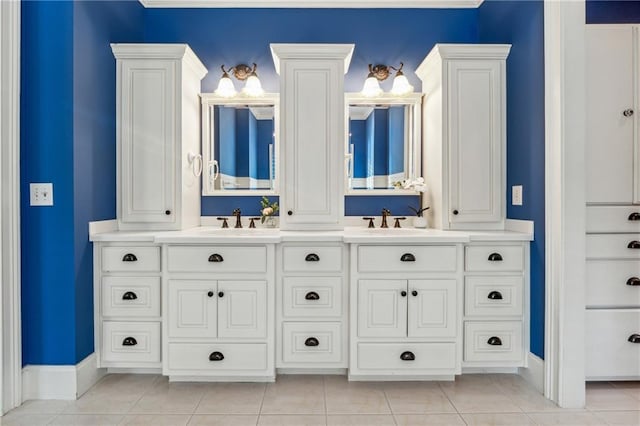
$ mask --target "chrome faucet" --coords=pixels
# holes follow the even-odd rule
[[[232,215],[236,217],[236,222],[234,228],[242,228],[241,217],[241,211],[239,208],[235,208],[237,209],[234,209]]]
[[[387,217],[391,215],[391,213],[387,208],[383,208],[381,213],[382,215],[382,222],[380,227],[383,228],[388,228],[387,219]]]

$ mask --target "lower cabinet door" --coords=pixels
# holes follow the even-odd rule
[[[267,344],[240,344],[170,343],[168,353],[169,358],[168,363],[170,370],[187,372],[192,370],[194,375],[212,371],[227,371],[231,370],[240,372],[263,370],[267,369]]]
[[[342,324],[338,322],[284,322],[282,328],[283,337],[282,342],[283,347],[282,354],[283,362],[302,363],[337,363],[342,361]]]
[[[104,321],[102,327],[102,344],[101,361],[104,363],[117,363],[124,367],[127,364],[139,365],[139,363],[155,363],[161,360],[160,354],[161,342],[159,322],[126,322]]]
[[[358,344],[357,364],[359,369],[365,369],[386,371],[391,370],[440,370],[447,371],[455,369],[456,361],[456,343],[362,343]]]
[[[168,286],[169,290],[168,301],[168,336],[173,337],[198,337],[209,338],[216,337],[218,292],[216,288],[218,284],[214,281],[180,280],[169,280]]]
[[[358,280],[358,337],[406,337],[407,329],[407,280]]]
[[[218,281],[218,338],[259,338],[266,337],[266,326],[267,322],[266,313],[266,281]]]
[[[408,309],[408,337],[455,337],[456,333],[456,280],[435,280],[409,280],[407,289]]]
[[[611,309],[593,310],[587,309],[586,314],[586,379],[612,379],[621,378],[636,379],[640,378],[640,309]]]

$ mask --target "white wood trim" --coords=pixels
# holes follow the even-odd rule
[[[585,111],[585,1],[561,2],[553,0],[544,0],[545,76],[545,232],[546,287],[545,330],[545,396],[564,408],[582,408],[585,404],[584,346],[585,298],[584,291],[585,261],[585,171],[584,167]]]
[[[315,59],[319,60],[332,59],[344,59],[344,73],[347,74],[352,57],[355,45],[353,44],[307,44],[303,43],[289,44],[285,44],[271,43],[270,47],[275,67],[277,73],[280,74],[280,59]]]
[[[32,399],[46,399],[75,400],[97,382],[100,378],[106,374],[106,369],[96,369],[97,361],[96,353],[93,353],[76,365],[27,365],[22,369],[23,391],[22,397],[24,401]]]
[[[388,0],[330,0],[326,1],[304,0],[138,0],[146,8],[478,8],[485,0],[398,0],[394,1]]]
[[[19,164],[20,136],[19,132],[20,48],[20,1],[1,1],[0,6],[0,74],[0,140],[2,140],[0,158],[1,185],[0,189],[1,205],[0,219],[1,227],[1,265],[0,318],[1,328],[0,351],[0,415],[21,404],[21,363],[22,359],[21,344],[20,263],[20,175]]]
[[[528,220],[506,219],[505,224],[505,230],[509,231],[526,233],[532,236],[534,235],[534,221]]]
[[[100,233],[109,232],[113,232],[118,230],[118,225],[116,219],[111,219],[113,220],[108,220],[89,222],[89,232],[90,240],[93,235]]]
[[[519,368],[518,373],[521,376],[535,388],[539,393],[544,393],[545,365],[544,361],[540,358],[532,353],[528,353],[526,363],[527,367],[523,368]]]

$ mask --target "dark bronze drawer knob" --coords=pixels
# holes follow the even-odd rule
[[[500,338],[495,336],[493,336],[488,339],[487,343],[492,346],[501,346],[502,344],[502,342]]]
[[[400,259],[403,262],[415,262],[416,260],[415,256],[413,254],[409,253],[406,253],[402,255]]]
[[[640,286],[640,278],[636,277],[631,277],[626,281],[626,285],[633,286]]]
[[[400,359],[404,361],[413,361],[415,360],[415,356],[413,352],[409,351],[405,351],[400,355]]]
[[[632,109],[625,109],[623,112],[623,116],[625,117],[629,117],[633,116],[634,112],[634,110]]]
[[[305,296],[305,300],[319,300],[320,298],[319,294],[315,292],[311,291],[312,292],[308,292]]]
[[[502,294],[498,291],[492,291],[487,295],[488,299],[493,300],[502,300],[503,298]]]
[[[209,361],[220,361],[224,360],[224,356],[221,352],[215,351],[216,352],[212,352],[209,356]]]
[[[316,262],[320,260],[319,256],[317,254],[313,253],[306,255],[305,260],[305,261],[310,262]]]
[[[635,240],[628,243],[627,248],[632,249],[640,249],[640,241]]]
[[[488,258],[488,261],[493,261],[491,262],[499,261],[503,261],[501,254],[497,253],[491,253]]]
[[[127,337],[123,340],[122,345],[125,346],[133,346],[137,345],[137,340],[133,337]]]
[[[123,262],[134,262],[138,260],[136,256],[135,255],[131,253],[128,253],[124,255],[122,259]]]
[[[209,262],[216,262],[216,263],[225,261],[224,260],[223,258],[220,254],[214,253],[216,254],[211,254],[208,259]]]
[[[138,298],[136,294],[134,292],[128,291],[124,293],[122,297],[122,300],[135,300]]]
[[[308,347],[315,347],[319,346],[319,342],[317,338],[313,337],[310,337],[306,339],[304,344]]]
[[[633,335],[629,336],[628,341],[632,343],[639,344],[640,344],[640,334],[631,334]]]
[[[639,221],[640,219],[640,213],[638,212],[633,212],[628,216],[628,220],[631,221]]]

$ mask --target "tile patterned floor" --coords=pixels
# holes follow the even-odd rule
[[[343,376],[279,376],[276,383],[266,384],[244,383],[169,383],[165,377],[150,375],[108,375],[77,401],[29,401],[0,419],[2,426],[17,425],[155,425],[160,426],[189,425],[231,426],[262,425],[323,426],[352,425],[356,426],[409,425],[626,425],[640,426],[640,382],[589,383],[587,387],[586,410],[563,410],[537,393],[521,377],[514,375],[464,375],[451,382],[349,382]]]

